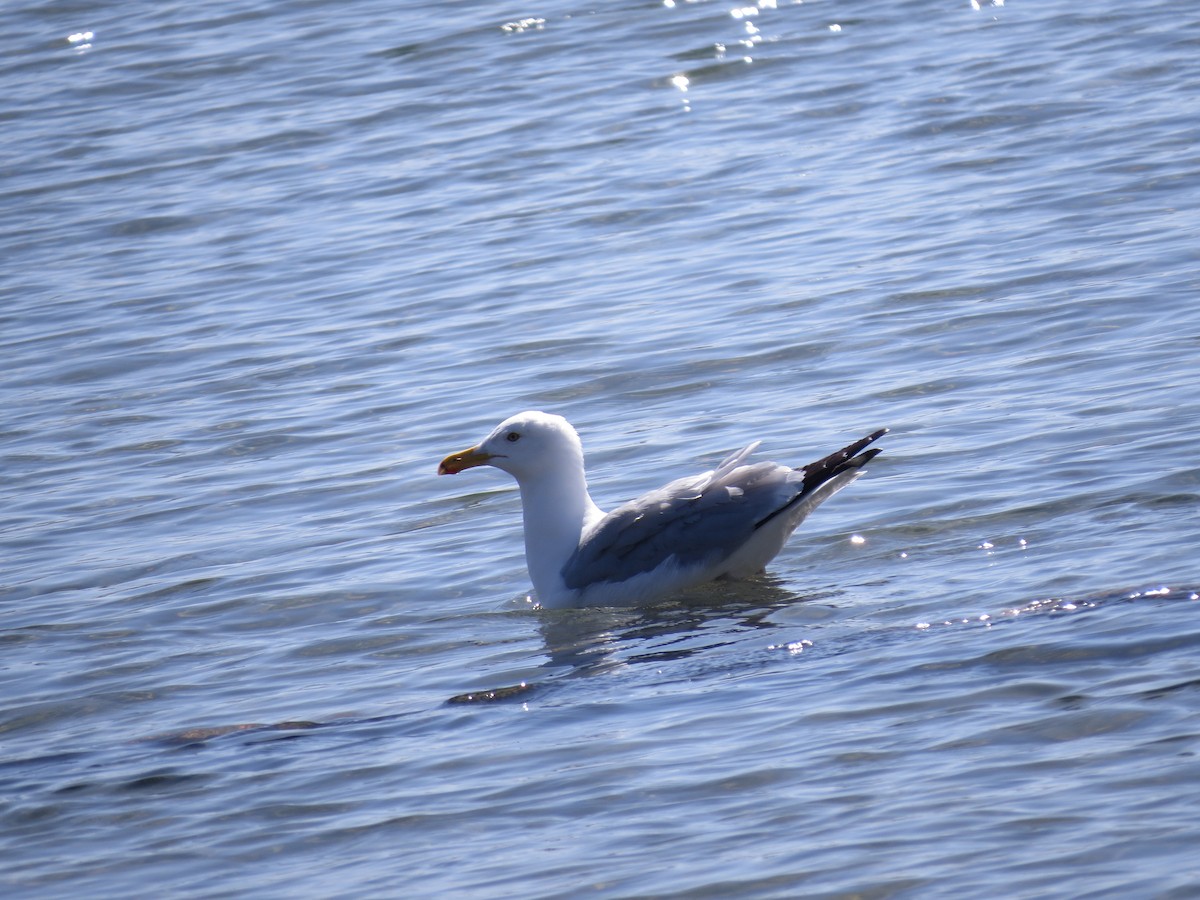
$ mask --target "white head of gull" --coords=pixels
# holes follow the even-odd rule
[[[789,536],[815,507],[860,476],[863,466],[881,451],[865,448],[888,431],[884,428],[807,466],[793,468],[774,462],[745,463],[757,442],[732,455],[711,471],[677,480],[604,514],[594,503],[587,489],[582,444],[575,430],[563,417],[529,410],[504,420],[480,444],[444,458],[437,473],[455,474],[472,467],[489,465],[509,473],[517,480],[522,498],[527,565],[537,599],[544,608],[643,604],[717,578],[747,578],[759,574],[780,551]]]

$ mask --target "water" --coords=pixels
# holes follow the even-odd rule
[[[556,896],[1185,897],[1200,891],[1197,532],[1200,312],[1200,17],[1174,3],[844,4],[574,4],[242,3],[9,4],[0,43],[0,266],[3,436],[0,877],[6,896],[314,896]],[[496,472],[436,479],[436,462],[524,407],[561,411],[583,432],[595,498],[608,507],[761,437],[764,456],[800,464],[884,424],[893,429],[869,475],[815,514],[758,584],[713,587],[654,609],[539,613],[529,608],[514,487]]]

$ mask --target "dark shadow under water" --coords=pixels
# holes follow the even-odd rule
[[[631,664],[655,664],[683,659],[728,645],[736,634],[749,630],[773,629],[780,626],[769,618],[774,611],[800,603],[826,599],[834,594],[805,596],[785,589],[769,577],[740,583],[716,582],[646,607],[593,607],[577,609],[535,610],[547,659],[540,667],[548,671],[546,679],[451,696],[448,703],[473,703],[509,700],[538,692],[564,680],[597,675]]]

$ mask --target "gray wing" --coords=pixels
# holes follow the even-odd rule
[[[562,573],[567,588],[576,589],[598,582],[620,582],[654,569],[672,557],[683,566],[716,562],[732,553],[751,537],[758,524],[789,504],[802,489],[802,473],[776,463],[740,464],[758,444],[753,444],[725,460],[717,469],[698,476],[680,479],[625,504],[607,515],[566,563]]]
[[[888,432],[884,428],[798,470],[771,462],[743,465],[744,460],[757,446],[757,442],[730,456],[714,470],[695,477],[680,479],[623,505],[605,517],[565,564],[562,575],[567,588],[579,589],[598,582],[620,582],[654,569],[672,557],[683,566],[714,563],[734,552],[751,537],[754,531],[778,516],[786,515],[794,526],[818,505],[860,475],[862,467],[881,451],[864,448]]]

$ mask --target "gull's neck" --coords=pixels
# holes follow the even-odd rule
[[[582,458],[550,469],[545,469],[518,479],[522,498],[527,567],[540,603],[545,606],[557,605],[556,597],[565,591],[562,576],[562,568],[579,546],[582,535],[604,515],[592,500],[588,491]]]

